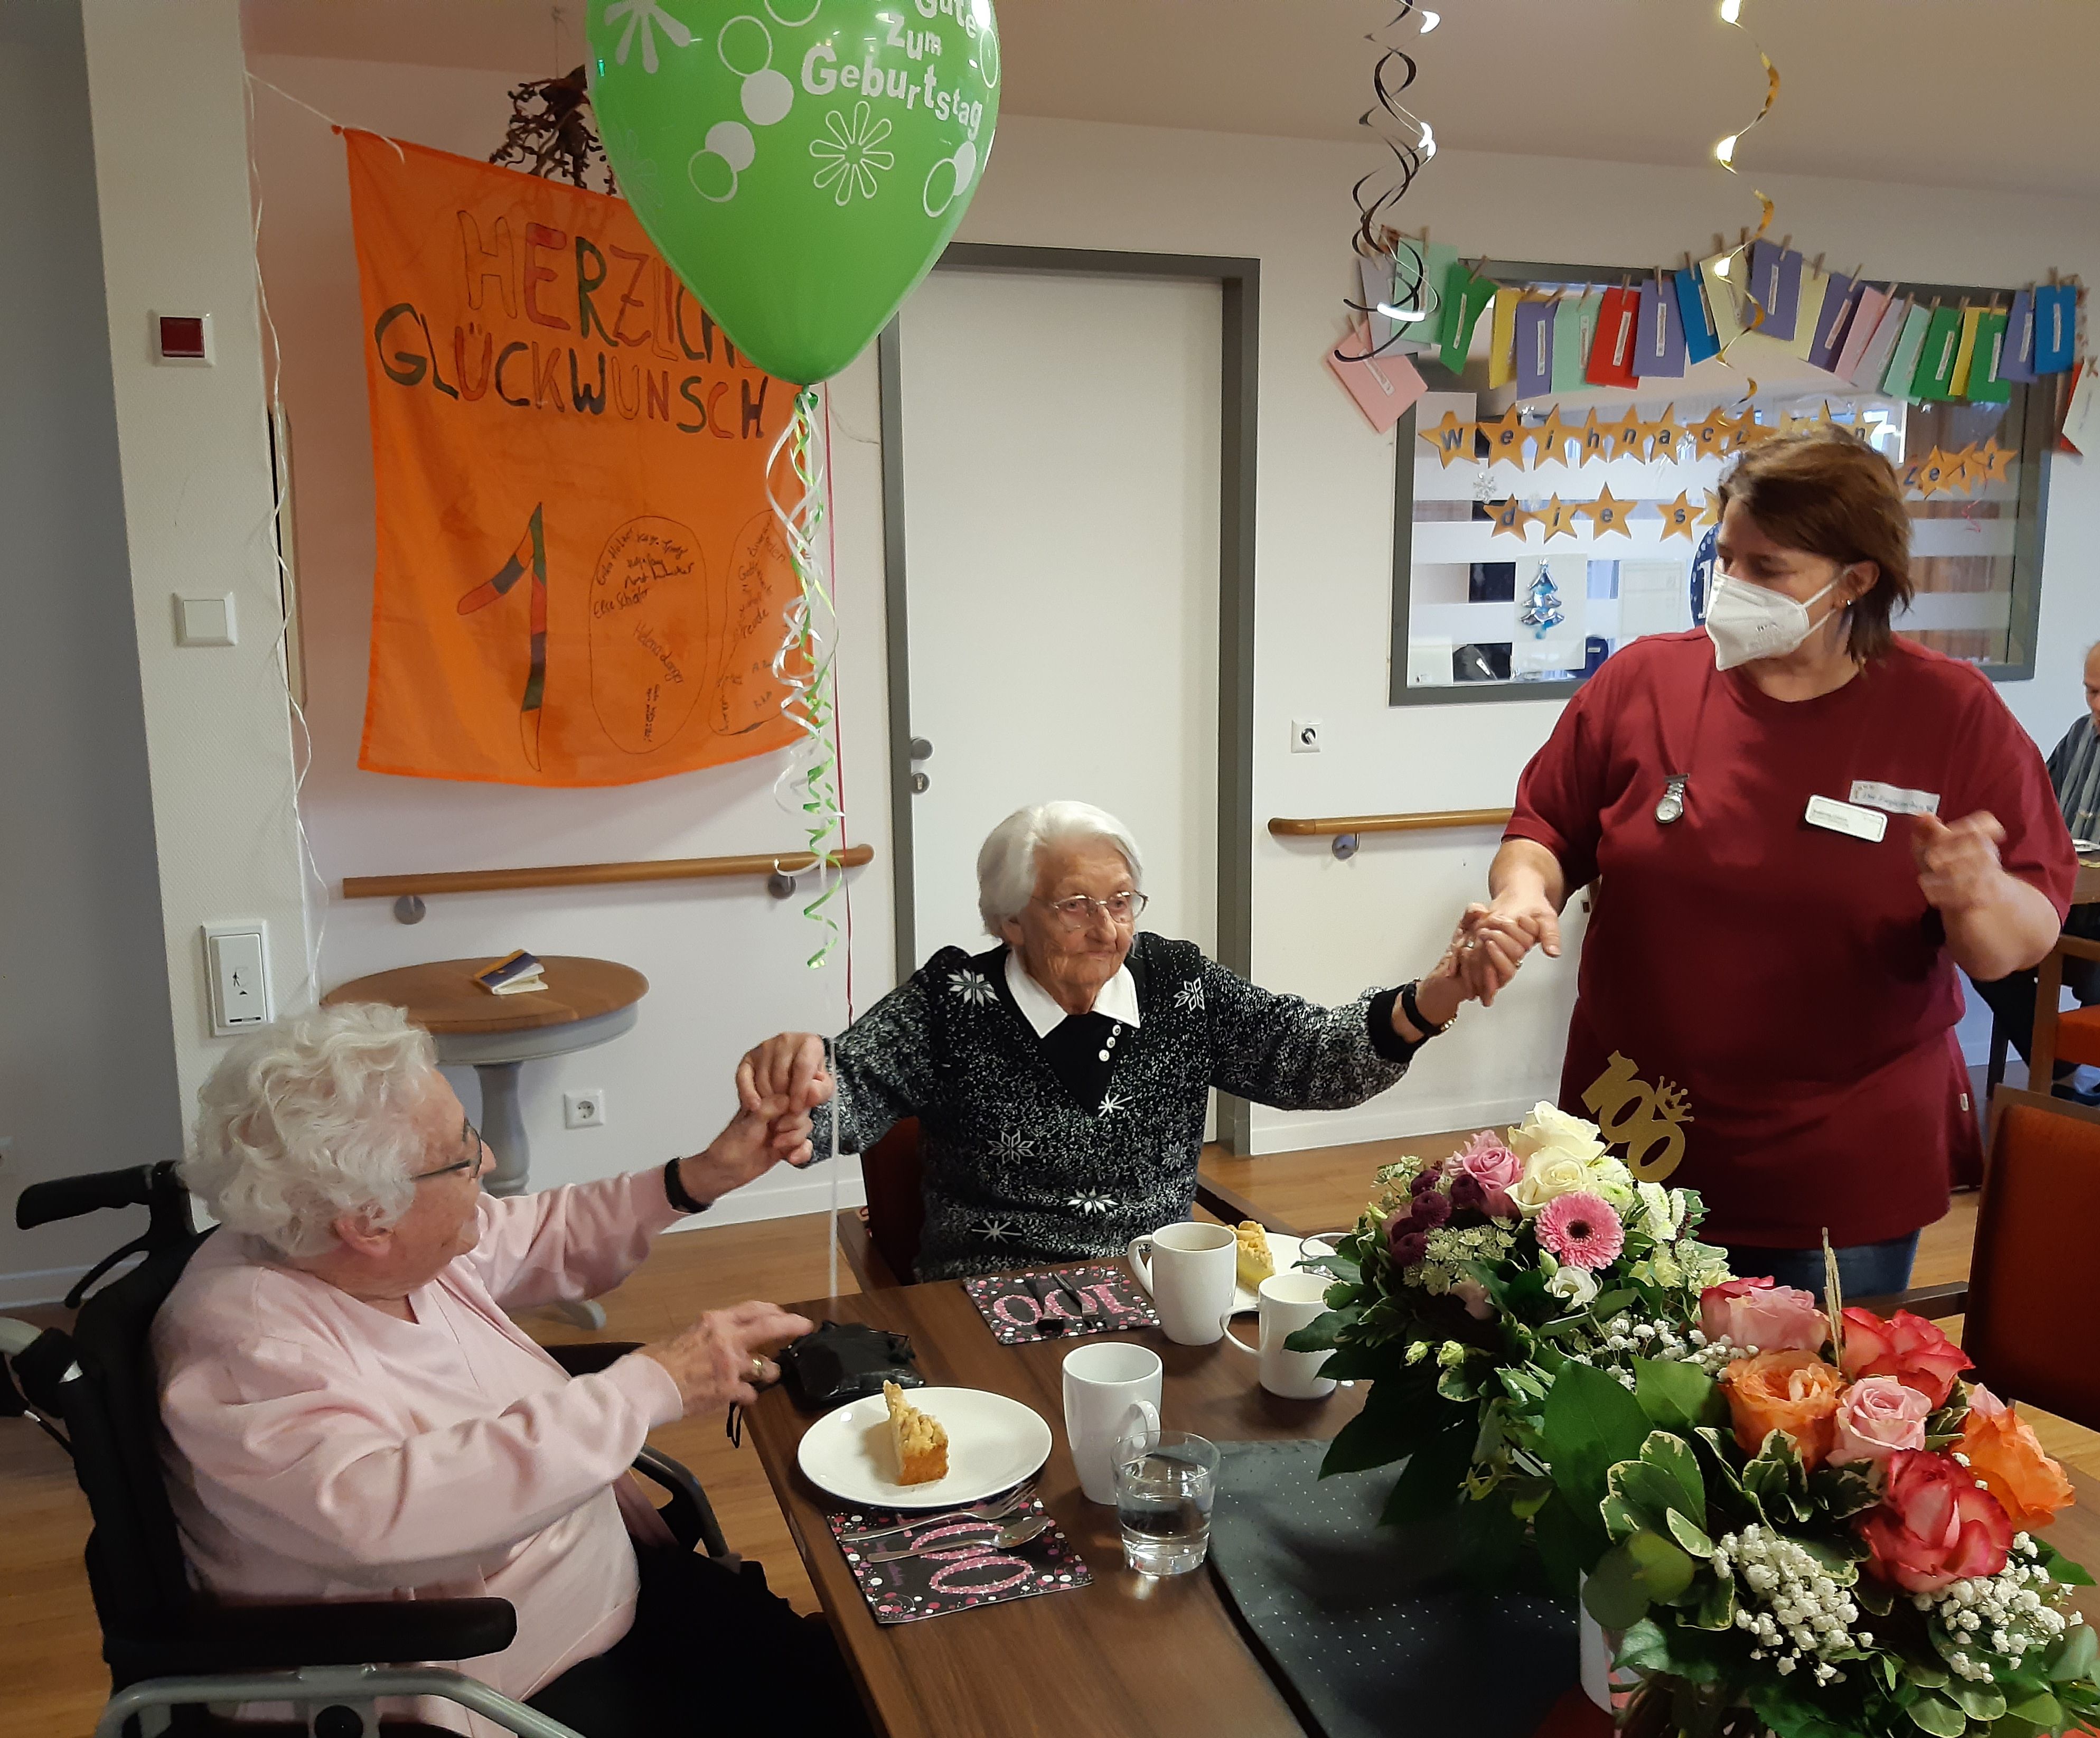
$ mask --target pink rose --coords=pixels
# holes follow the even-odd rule
[[[1922,1449],[1930,1405],[1926,1396],[1890,1377],[1868,1377],[1853,1384],[1842,1396],[1835,1420],[1835,1444],[1828,1458],[1829,1465],[1886,1460],[1899,1451]]]
[[[1484,1210],[1493,1217],[1511,1219],[1520,1216],[1507,1193],[1522,1176],[1525,1163],[1490,1131],[1478,1132],[1455,1157],[1461,1173],[1475,1180],[1482,1191]]]
[[[1819,1351],[1828,1337],[1827,1322],[1811,1292],[1777,1285],[1769,1276],[1746,1279],[1732,1279],[1703,1290],[1701,1301],[1701,1327],[1710,1340],[1725,1337],[1738,1349]]]
[[[1870,1555],[1869,1570],[1879,1579],[1912,1593],[1938,1593],[1961,1579],[1992,1577],[2005,1565],[2014,1529],[2002,1505],[1971,1474],[1948,1455],[1925,1451],[1899,1451],[1888,1461],[1884,1500],[1858,1524]]]
[[[1923,1394],[1935,1409],[1945,1405],[1958,1373],[1972,1367],[1971,1360],[1933,1323],[1911,1312],[1899,1310],[1886,1321],[1863,1308],[1848,1308],[1843,1312],[1845,1338],[1842,1362],[1847,1377],[1890,1376]]]

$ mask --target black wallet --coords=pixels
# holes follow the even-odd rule
[[[880,1392],[886,1381],[909,1389],[925,1385],[914,1365],[915,1356],[908,1338],[860,1324],[827,1322],[786,1347],[778,1355],[783,1385],[797,1405],[808,1410],[825,1410]]]

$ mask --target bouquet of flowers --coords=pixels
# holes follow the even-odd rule
[[[1506,1564],[1528,1537],[1535,1537],[1561,1583],[1573,1591],[1582,1532],[1554,1485],[1542,1438],[1545,1405],[1558,1378],[1576,1365],[1600,1374],[1629,1394],[1680,1364],[1698,1381],[1717,1356],[1700,1324],[1701,1294],[1727,1275],[1723,1252],[1695,1237],[1704,1209],[1695,1193],[1637,1180],[1607,1149],[1595,1126],[1542,1102],[1517,1128],[1476,1134],[1460,1152],[1439,1162],[1405,1158],[1378,1173],[1382,1192],[1324,1264],[1335,1277],[1326,1314],[1290,1340],[1294,1350],[1330,1350],[1327,1374],[1374,1383],[1363,1411],[1335,1437],[1324,1466],[1331,1473],[1408,1461],[1384,1518],[1398,1523],[1463,1504],[1477,1560]]]
[[[2071,1484],[2010,1405],[1960,1378],[1970,1361],[1929,1321],[1844,1308],[1833,1263],[1824,1311],[1810,1292],[1728,1276],[1722,1251],[1696,1241],[1697,1196],[1635,1179],[1588,1124],[1544,1104],[1503,1138],[1482,1133],[1448,1161],[1403,1160],[1379,1173],[1382,1192],[1330,1260],[1330,1311],[1290,1342],[1295,1350],[1332,1349],[1326,1373],[1374,1383],[1362,1412],[1334,1440],[1325,1471],[1358,1471],[1408,1457],[1383,1517],[1392,1523],[1454,1509],[1476,1529],[1476,1562],[1511,1561],[1525,1542],[1617,1643],[1617,1664],[1639,1680],[1621,1723],[1639,1734],[1773,1733],[1789,1738],[2026,1738],[2064,1731],[2100,1716],[2100,1646],[2067,1600],[2092,1578],[2034,1535],[2071,1500]]]

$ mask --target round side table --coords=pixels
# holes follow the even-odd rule
[[[431,962],[382,972],[338,986],[323,998],[324,1003],[377,1002],[399,1007],[433,1035],[440,1065],[474,1066],[482,1087],[481,1131],[496,1159],[485,1185],[491,1193],[507,1197],[524,1192],[529,1171],[529,1140],[519,1105],[518,1082],[524,1063],[593,1047],[623,1034],[637,1024],[638,1002],[649,986],[642,973],[616,962],[580,956],[544,957],[545,990],[506,996],[492,995],[474,981],[474,974],[495,962],[488,958]],[[585,1326],[602,1328],[603,1311],[593,1302],[562,1312]]]

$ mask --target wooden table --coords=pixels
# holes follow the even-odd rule
[[[763,1393],[747,1425],[794,1539],[879,1727],[892,1738],[1024,1738],[1061,1730],[1096,1738],[1304,1738],[1304,1730],[1244,1640],[1207,1571],[1150,1581],[1125,1568],[1114,1510],[1088,1502],[1079,1490],[1063,1429],[1060,1365],[1074,1342],[1052,1340],[1008,1348],[995,1342],[959,1285],[949,1281],[792,1305],[810,1318],[861,1321],[910,1335],[929,1383],[990,1389],[1027,1403],[1052,1424],[1053,1449],[1041,1479],[1042,1499],[1094,1571],[1091,1586],[895,1626],[878,1626],[824,1521],[835,1504],[801,1477],[795,1454],[811,1419],[778,1389]],[[1156,1329],[1127,1336],[1158,1350],[1164,1363],[1163,1423],[1218,1440],[1329,1438],[1361,1406],[1365,1387],[1343,1388],[1323,1402],[1282,1401],[1257,1387],[1252,1363],[1222,1347],[1177,1347]],[[2100,1567],[2100,1482],[2072,1472],[2080,1504],[2059,1518],[2049,1537],[2075,1559]],[[2100,1599],[2089,1589],[2079,1599],[2090,1621],[2100,1621]]]
[[[878,1723],[893,1738],[952,1734],[975,1738],[1021,1738],[1061,1730],[1096,1738],[1156,1738],[1185,1733],[1210,1738],[1302,1738],[1302,1727],[1238,1633],[1207,1571],[1152,1581],[1126,1569],[1114,1508],[1090,1503],[1079,1491],[1063,1430],[1061,1364],[1074,1341],[1048,1340],[1011,1348],[997,1343],[958,1283],[948,1281],[792,1306],[813,1320],[858,1321],[910,1335],[929,1383],[992,1389],[1029,1405],[1052,1424],[1055,1445],[1041,1477],[1041,1498],[1095,1573],[1088,1587],[886,1628],[876,1625],[823,1520],[836,1505],[801,1477],[796,1449],[812,1420],[778,1389],[764,1393],[748,1420],[751,1436],[810,1574]],[[1158,1350],[1165,1365],[1162,1423],[1215,1440],[1329,1438],[1361,1406],[1363,1388],[1341,1388],[1325,1401],[1283,1401],[1258,1387],[1254,1362],[1221,1346],[1178,1347],[1155,1328],[1126,1336]]]

